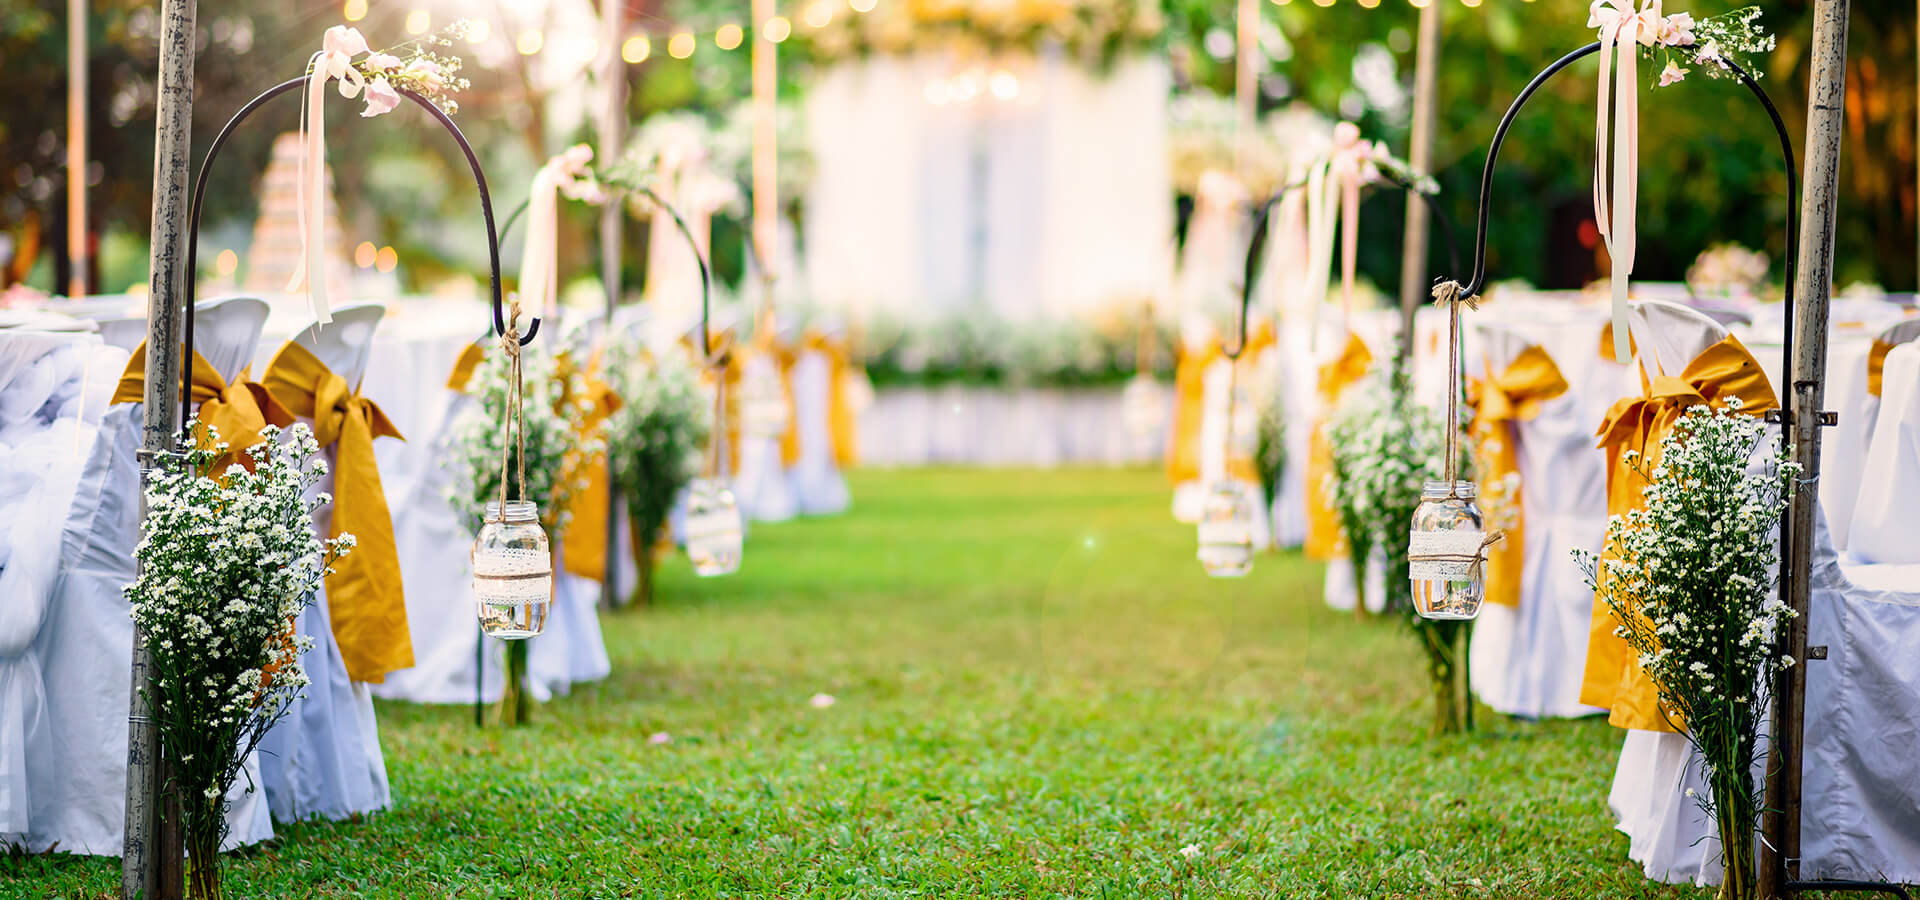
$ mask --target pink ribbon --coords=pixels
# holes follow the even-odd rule
[[[520,275],[519,292],[522,298],[550,316],[557,311],[558,295],[557,224],[558,197],[563,192],[578,199],[589,199],[580,186],[592,157],[592,149],[583,143],[550,160],[537,171],[531,184],[528,208],[528,228]]]
[[[1648,0],[1640,12],[1633,11],[1630,0],[1625,8],[1615,8],[1610,0],[1596,0],[1591,6],[1588,27],[1598,27],[1601,47],[1597,95],[1596,143],[1593,194],[1596,223],[1611,259],[1610,286],[1615,358],[1622,365],[1631,361],[1627,306],[1629,282],[1636,252],[1637,166],[1639,127],[1637,104],[1637,44],[1655,45],[1660,39],[1663,24],[1659,0]],[[1612,132],[1611,177],[1608,181],[1610,118],[1618,121]]]
[[[1376,177],[1371,161],[1378,148],[1373,142],[1361,139],[1358,126],[1343,121],[1334,128],[1332,149],[1328,159],[1310,172],[1307,181],[1309,249],[1311,260],[1308,295],[1313,313],[1312,338],[1317,339],[1319,310],[1327,291],[1328,270],[1332,261],[1333,229],[1336,218],[1340,227],[1343,329],[1350,328],[1357,264],[1358,222],[1361,187]]]
[[[298,170],[298,222],[302,248],[286,290],[291,293],[305,289],[315,322],[331,323],[323,258],[327,202],[323,101],[327,81],[338,78],[342,97],[355,98],[365,85],[365,78],[351,65],[354,57],[370,50],[363,36],[355,28],[335,26],[324,32],[323,48],[310,59],[307,91],[304,97],[300,131],[302,148]]]

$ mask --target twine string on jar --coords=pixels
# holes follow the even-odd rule
[[[508,362],[507,392],[504,429],[507,433],[508,445],[502,456],[499,494],[500,499],[493,522],[504,522],[506,509],[509,472],[515,472],[519,499],[526,500],[524,415],[523,406],[522,348],[518,331],[518,319],[521,313],[520,301],[517,295],[509,299],[506,331],[500,336],[501,348]],[[517,458],[517,469],[510,468]]]
[[[1436,285],[1432,291],[1435,304],[1446,307],[1449,313],[1448,336],[1449,359],[1446,416],[1446,453],[1443,465],[1450,499],[1460,499],[1457,474],[1459,421],[1460,327],[1459,323],[1460,305],[1477,310],[1478,296],[1465,294],[1463,287],[1457,281],[1447,280]]]

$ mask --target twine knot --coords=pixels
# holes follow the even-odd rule
[[[1477,311],[1479,296],[1464,294],[1464,286],[1453,280],[1447,280],[1436,284],[1431,293],[1436,306],[1447,307],[1462,305]]]

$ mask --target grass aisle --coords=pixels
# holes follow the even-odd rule
[[[859,472],[856,511],[840,518],[755,527],[740,576],[698,581],[680,558],[664,566],[656,609],[605,616],[613,679],[537,709],[531,728],[475,731],[468,709],[381,704],[378,715],[397,807],[368,821],[283,828],[277,843],[230,859],[229,887],[245,897],[1197,897],[1705,897],[1709,891],[1651,886],[1629,862],[1604,803],[1621,735],[1598,721],[1521,724],[1482,711],[1480,735],[1432,740],[1418,649],[1397,621],[1358,622],[1319,603],[1320,567],[1295,555],[1262,556],[1246,580],[1208,581],[1193,560],[1193,529],[1170,521],[1163,478],[1147,471],[990,472]],[[117,859],[0,859],[0,896],[107,896],[117,883]]]

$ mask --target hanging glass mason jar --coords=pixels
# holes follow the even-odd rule
[[[730,574],[738,570],[742,556],[743,534],[741,512],[727,482],[723,479],[703,479],[695,480],[690,486],[686,522],[686,548],[697,575],[706,577]]]
[[[542,632],[553,600],[553,558],[549,538],[539,522],[535,503],[523,500],[505,502],[504,510],[497,500],[486,503],[484,521],[472,549],[473,590],[479,621],[486,635],[511,640],[532,637]]]
[[[1248,574],[1252,567],[1253,544],[1256,510],[1246,487],[1236,482],[1223,480],[1213,484],[1206,498],[1198,528],[1198,558],[1210,577],[1239,577]]]
[[[1409,548],[1409,567],[1415,611],[1427,619],[1475,619],[1484,599],[1486,536],[1482,514],[1475,503],[1476,487],[1471,481],[1426,481],[1421,503],[1414,513]]]

